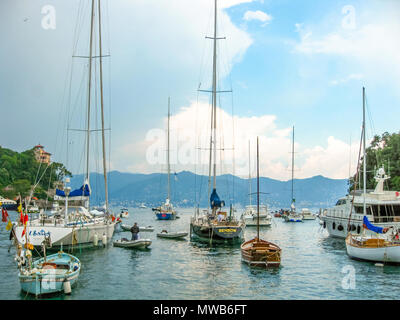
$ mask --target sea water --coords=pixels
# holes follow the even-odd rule
[[[282,248],[281,268],[267,269],[250,267],[241,261],[240,246],[218,246],[190,241],[189,235],[183,240],[176,240],[157,238],[156,234],[164,229],[170,232],[179,231],[189,231],[190,217],[195,213],[193,209],[178,209],[179,219],[166,221],[156,220],[155,214],[149,209],[129,208],[129,217],[123,220],[124,224],[132,225],[135,221],[140,226],[154,226],[154,232],[139,232],[140,237],[151,239],[152,243],[149,250],[141,250],[113,247],[111,240],[106,247],[83,249],[76,247],[72,253],[81,260],[82,266],[77,284],[70,295],[61,294],[44,299],[158,299],[162,300],[179,299],[314,299],[398,299],[397,289],[400,285],[400,266],[377,266],[373,263],[352,260],[347,256],[344,240],[329,237],[327,232],[319,223],[319,219],[307,221],[290,223],[274,217],[271,227],[262,227],[260,233],[261,238],[277,244]],[[15,248],[10,248],[9,234],[3,222],[0,233],[0,299],[30,299],[35,298],[21,291],[18,279],[18,271],[14,260]],[[246,227],[244,234],[246,240],[252,239],[256,234],[256,227]],[[123,237],[131,239],[131,232],[115,232],[112,241]],[[11,214],[14,222],[18,214]]]

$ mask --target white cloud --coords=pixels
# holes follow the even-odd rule
[[[292,128],[278,128],[276,122],[276,115],[267,115],[247,117],[232,116],[223,110],[218,109],[217,114],[218,129],[217,130],[217,149],[225,148],[221,159],[221,152],[217,151],[217,174],[233,173],[233,153],[235,162],[235,174],[244,177],[248,176],[249,162],[248,146],[249,140],[251,145],[251,156],[252,176],[255,176],[256,137],[259,136],[260,146],[260,175],[282,180],[289,180],[291,176],[290,170],[291,166]],[[190,106],[181,108],[179,112],[171,117],[171,161],[173,169],[177,171],[186,170],[194,171],[196,162],[196,173],[208,175],[210,124],[210,104],[202,102],[193,102]],[[329,137],[325,146],[318,146],[307,148],[295,141],[295,178],[304,178],[317,175],[321,175],[332,178],[347,178],[349,174],[350,145],[333,137]],[[140,140],[126,145],[116,152],[113,158],[118,160],[119,164],[114,163],[121,171],[140,172],[156,172],[165,171],[166,155],[166,143],[165,136],[159,134],[158,138],[146,141],[142,136]],[[354,171],[357,150],[357,142],[351,145],[352,170]],[[150,130],[146,137],[154,137],[158,134],[165,132],[166,122],[163,128]],[[153,158],[148,152],[158,144],[158,152]],[[128,162],[124,159],[140,159],[135,163]],[[235,150],[234,154],[231,149],[234,143]],[[233,138],[233,124],[235,129],[235,134]],[[196,148],[202,148],[201,152]]]
[[[243,19],[247,21],[256,20],[263,22],[264,22],[264,25],[268,24],[272,19],[272,16],[262,11],[258,10],[256,11],[246,11],[243,17]]]
[[[332,85],[337,85],[346,83],[352,80],[359,80],[363,79],[364,76],[361,74],[351,74],[346,77],[341,79],[335,80],[333,80],[329,83]]]
[[[322,25],[316,25],[312,27],[299,23],[294,25],[300,36],[300,40],[294,44],[294,52],[306,55],[323,55],[340,57],[342,62],[347,62],[349,65],[357,70],[363,70],[363,76],[371,80],[380,80],[387,83],[388,77],[394,79],[400,83],[400,48],[400,41],[398,41],[398,32],[400,28],[399,16],[386,16],[382,18],[377,14],[372,22],[364,23],[358,23],[354,29],[348,29],[338,26],[328,31],[324,29],[324,21],[319,22]],[[321,34],[320,29],[326,31]],[[332,84],[337,84],[341,81],[337,81]]]

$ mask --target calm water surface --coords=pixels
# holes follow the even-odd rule
[[[149,250],[136,250],[113,247],[111,243],[106,248],[75,249],[73,253],[82,261],[82,267],[77,286],[72,289],[72,294],[68,296],[61,294],[50,299],[179,299],[398,299],[397,289],[400,285],[400,267],[396,266],[377,267],[372,263],[351,260],[346,254],[344,240],[331,238],[319,224],[317,220],[300,223],[286,223],[280,218],[273,218],[273,226],[261,229],[261,238],[277,243],[282,249],[282,263],[279,269],[268,270],[249,267],[241,261],[240,246],[230,247],[212,247],[187,240],[174,240],[157,238],[156,233],[164,229],[171,231],[189,231],[189,223],[193,209],[180,209],[178,215],[182,218],[172,221],[157,221],[151,209],[137,209],[129,208],[129,218],[124,219],[124,223],[131,224],[138,222],[139,226],[155,226],[155,232],[140,232],[140,238],[150,238],[153,242]],[[9,234],[2,223],[0,234],[0,299],[33,299],[20,291],[17,268],[14,261],[15,249],[11,248],[9,253]],[[355,288],[345,289],[349,275],[348,270],[353,267],[355,272]],[[245,231],[245,239],[249,240],[256,235],[256,228],[248,227]],[[130,232],[115,232],[113,240],[123,237],[131,238]],[[17,215],[12,215],[14,222]]]

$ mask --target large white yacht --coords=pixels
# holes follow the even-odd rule
[[[323,221],[323,225],[331,236],[345,239],[348,233],[347,227],[350,225],[350,231],[359,233],[362,231],[364,214],[363,213],[363,192],[359,190],[339,199],[334,207],[323,210],[319,218]],[[380,168],[377,172],[375,178],[377,184],[374,191],[367,191],[365,195],[366,209],[366,215],[369,221],[375,225],[381,227],[386,227],[395,226],[400,227],[400,193],[396,191],[383,191],[384,181],[390,178],[385,172],[384,168]],[[354,204],[352,209],[353,197],[354,199]]]

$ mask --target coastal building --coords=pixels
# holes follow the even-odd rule
[[[43,146],[39,144],[34,147],[34,152],[36,160],[43,163],[50,164],[51,160],[51,158],[50,160],[51,154],[45,151]]]

